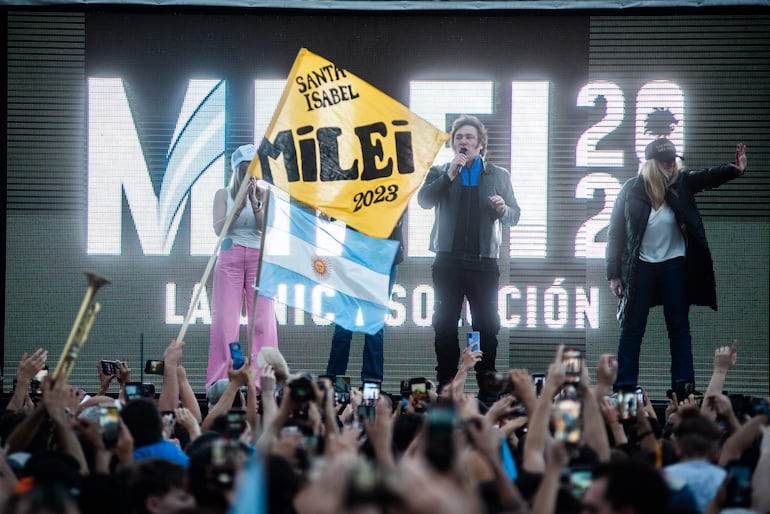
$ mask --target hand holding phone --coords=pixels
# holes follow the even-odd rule
[[[237,341],[229,343],[229,347],[234,370],[238,370],[242,367],[244,363],[244,359],[240,342]]]
[[[571,382],[574,383],[579,382],[582,371],[582,356],[579,350],[568,348],[563,351],[562,358],[562,362],[564,365],[567,382]]]
[[[107,448],[113,448],[117,443],[119,432],[119,411],[117,406],[113,405],[99,405],[98,424],[102,431],[102,439]]]
[[[468,331],[467,334],[467,346],[470,347],[472,352],[480,350],[480,331]]]
[[[582,404],[579,398],[570,396],[559,399],[556,403],[557,409],[556,419],[554,421],[554,439],[559,440],[564,440],[566,443],[575,444],[579,443],[582,437]]]
[[[109,376],[116,375],[117,371],[120,366],[120,362],[116,360],[102,360],[101,363],[102,373]]]

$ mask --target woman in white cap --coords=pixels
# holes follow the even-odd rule
[[[265,191],[258,187],[256,179],[248,175],[249,164],[256,154],[256,146],[249,144],[238,147],[231,156],[232,175],[228,186],[216,192],[213,205],[213,224],[215,232],[220,235],[230,210],[236,209],[235,216],[222,243],[214,271],[211,302],[212,312],[208,366],[206,376],[206,389],[218,380],[227,378],[228,362],[230,358],[229,343],[240,340],[240,318],[245,297],[248,316],[252,316],[254,296],[253,287],[256,275],[262,234],[260,229],[263,225]],[[253,363],[262,347],[277,347],[277,324],[272,300],[259,296],[255,319],[248,322],[253,328],[252,347]],[[247,198],[237,206],[234,202],[243,180],[249,180]]]
[[[743,174],[747,165],[746,146],[737,144],[734,163],[728,163],[698,171],[685,171],[680,169],[674,144],[666,138],[658,138],[646,147],[645,158],[638,175],[625,183],[616,200],[610,222],[606,255],[606,277],[613,293],[619,298],[618,317],[622,326],[618,350],[618,369],[616,389],[626,390],[637,386],[640,350],[650,307],[662,304],[670,341],[672,389],[676,391],[685,383],[694,388],[694,374],[689,321],[689,305],[702,305],[717,309],[713,263],[703,224],[694,197],[696,193],[719,186]]]

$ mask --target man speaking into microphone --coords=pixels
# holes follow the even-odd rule
[[[501,224],[514,227],[520,218],[520,209],[516,201],[508,171],[484,160],[488,140],[486,128],[477,117],[462,114],[451,126],[451,144],[456,156],[451,162],[431,167],[418,194],[418,202],[422,208],[435,208],[429,249],[436,254],[432,267],[435,300],[432,324],[435,332],[436,371],[440,390],[456,375],[460,354],[458,327],[464,297],[469,301],[473,331],[480,331],[480,346],[482,357],[475,367],[480,399],[486,402],[495,400],[489,392],[484,390],[483,377],[487,371],[495,371],[497,340],[500,324],[497,301],[499,282],[499,271],[497,263],[501,241]]]

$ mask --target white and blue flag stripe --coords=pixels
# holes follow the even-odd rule
[[[374,238],[311,215],[288,201],[273,194],[269,202],[265,244],[260,277],[259,294],[282,301],[288,305],[327,319],[348,330],[373,334],[383,327],[388,311],[390,273],[399,243],[388,239]],[[317,302],[319,295],[324,299]]]

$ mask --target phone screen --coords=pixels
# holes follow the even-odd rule
[[[150,374],[164,375],[164,361],[160,360],[147,360],[145,366],[145,373]]]
[[[543,387],[545,383],[545,374],[533,374],[532,376],[533,382],[535,386],[536,391],[536,395],[539,397],[541,395]]]
[[[113,405],[101,405],[99,408],[99,425],[102,430],[102,438],[107,447],[113,447],[116,443],[118,438],[119,424],[119,411],[117,407]]]
[[[592,471],[589,469],[584,469],[570,469],[570,491],[577,500],[582,499],[585,493],[592,483]]]
[[[567,397],[559,399],[556,403],[558,410],[554,424],[554,438],[558,440],[563,440],[569,443],[579,443],[581,439],[582,413],[582,404],[578,398]]]
[[[620,419],[625,421],[636,419],[638,406],[636,393],[619,391],[618,395]]]
[[[141,384],[139,383],[130,382],[125,384],[125,394],[127,400],[132,400],[142,398]]]
[[[728,479],[727,486],[727,493],[728,503],[724,506],[729,507],[750,507],[752,494],[751,481],[752,477],[751,470],[748,466],[740,464],[729,464],[727,467],[727,475]]]
[[[245,411],[237,409],[229,411],[226,416],[227,424],[226,431],[233,437],[237,437],[242,434],[246,427],[246,415]]]
[[[118,367],[117,361],[104,361],[104,359],[101,363],[102,367],[102,372],[106,375],[115,375]]]
[[[380,391],[380,383],[376,382],[364,382],[363,387],[362,397],[362,401],[364,405],[374,405],[379,397]]]
[[[565,372],[568,376],[568,380],[573,382],[578,380],[582,372],[582,360],[580,351],[573,349],[564,349],[562,361],[565,366]]]

